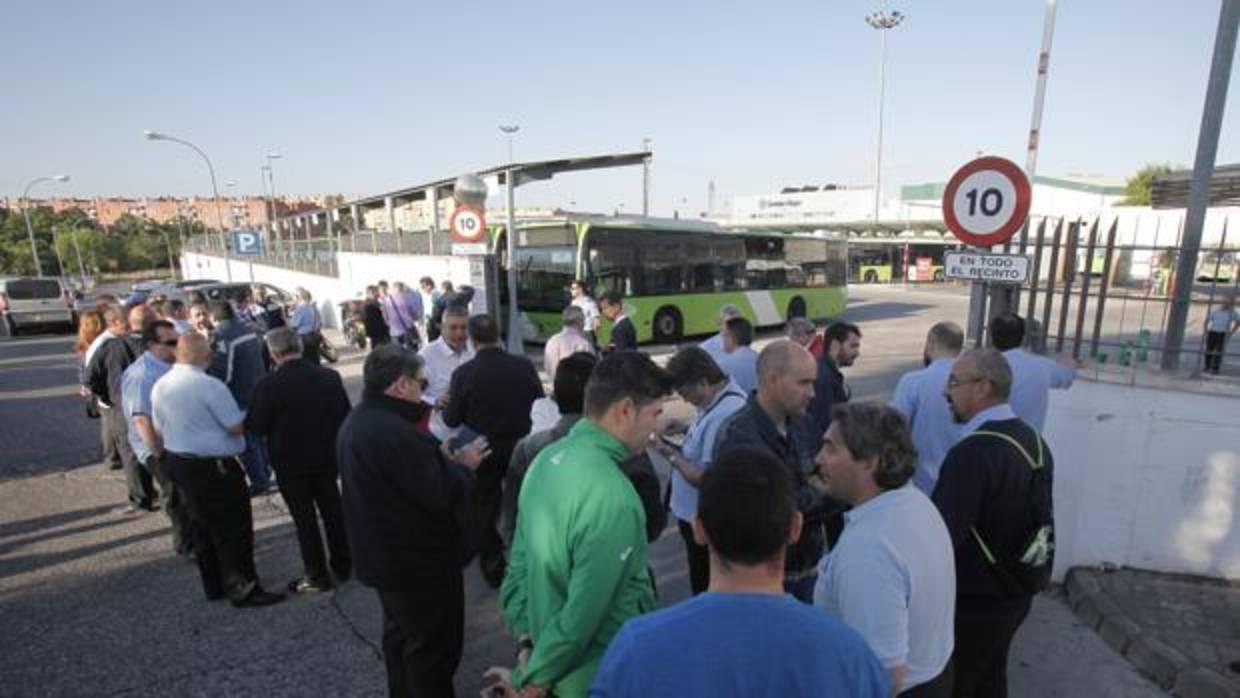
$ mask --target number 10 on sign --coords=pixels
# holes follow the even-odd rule
[[[996,157],[984,157],[973,161],[960,168],[951,179],[944,193],[943,212],[948,228],[962,241],[978,247],[990,247],[1007,241],[1023,224],[1028,214],[1031,196],[1030,184],[1021,169],[1010,161]]]

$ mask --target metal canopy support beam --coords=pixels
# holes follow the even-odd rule
[[[1211,177],[1214,167],[1237,39],[1237,30],[1240,23],[1240,0],[1222,0],[1216,37],[1185,220],[1181,254],[1177,260],[1175,296],[1170,309],[1161,364],[1163,370],[1172,371],[1179,368],[1207,204]]]

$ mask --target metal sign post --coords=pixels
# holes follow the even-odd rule
[[[1019,166],[1003,158],[988,156],[973,160],[962,167],[952,176],[944,192],[942,203],[943,215],[947,226],[958,239],[978,249],[969,252],[970,265],[958,264],[956,278],[969,278],[973,280],[970,296],[968,334],[977,346],[981,345],[985,323],[986,293],[989,282],[1011,282],[993,272],[1004,270],[1010,272],[1020,264],[1016,259],[1024,259],[1024,277],[1028,274],[1028,259],[1018,255],[987,255],[986,250],[1010,240],[1027,219],[1031,201],[1031,185]],[[977,275],[969,275],[965,269],[977,270]]]

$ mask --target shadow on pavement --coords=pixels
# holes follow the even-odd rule
[[[113,504],[104,505],[57,513],[15,521],[0,523],[0,543],[6,543],[8,538],[58,527],[68,523],[96,516],[115,509],[117,505]]]

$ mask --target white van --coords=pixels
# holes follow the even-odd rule
[[[26,329],[37,326],[56,325],[72,331],[75,323],[70,294],[61,281],[54,277],[19,277],[15,278],[0,278],[0,320],[11,337]]]

